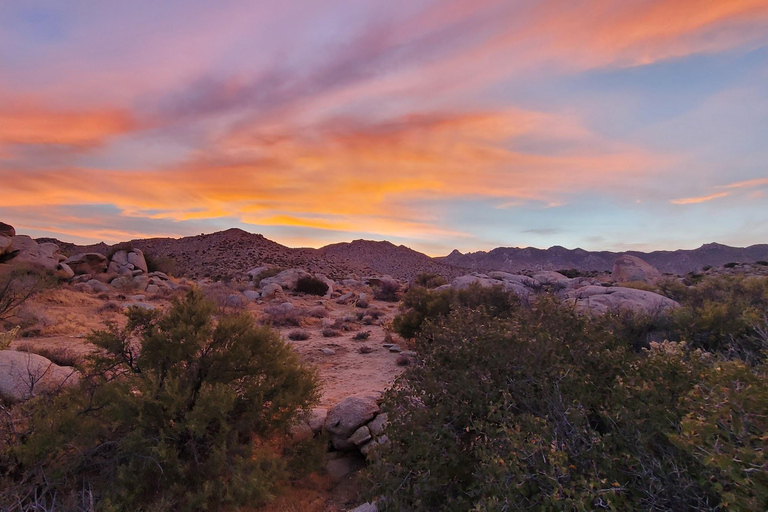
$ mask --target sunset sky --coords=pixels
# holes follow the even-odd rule
[[[315,246],[361,238],[392,241],[434,255],[504,246],[561,246],[612,250],[693,248],[712,241],[741,246],[768,242],[768,0],[526,1],[473,0],[133,1],[127,2],[0,0],[0,218],[21,233],[83,243],[200,234],[238,226],[290,246]]]

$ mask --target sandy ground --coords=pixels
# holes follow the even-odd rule
[[[323,337],[324,324],[355,315],[362,310],[350,305],[337,304],[335,300],[306,296],[286,296],[276,301],[249,304],[246,309],[257,318],[263,318],[263,308],[289,300],[298,308],[308,309],[322,305],[327,311],[327,319],[303,317],[301,327],[290,326],[276,328],[287,342],[308,362],[317,368],[321,376],[322,392],[320,407],[329,408],[350,395],[377,395],[387,389],[404,368],[396,364],[398,355],[383,347],[386,331],[384,326],[395,316],[397,305],[372,300],[367,311],[378,310],[384,313],[376,325],[365,325],[358,321],[345,323],[349,331],[342,331],[339,337]],[[104,329],[108,322],[122,323],[125,319],[119,308],[103,307],[108,303],[124,306],[137,298],[116,293],[98,295],[80,292],[64,287],[44,293],[25,304],[17,319],[24,327],[25,337],[19,337],[12,343],[11,348],[26,347],[33,351],[40,349],[65,349],[77,355],[84,355],[93,349],[85,337],[95,329]],[[164,309],[170,302],[169,296],[144,296],[143,301]],[[300,341],[288,341],[288,334],[297,328],[309,333],[309,339]],[[354,334],[366,330],[371,333],[367,340],[353,340]],[[371,348],[371,353],[360,353],[362,345]],[[333,349],[334,354],[324,354],[321,349]]]

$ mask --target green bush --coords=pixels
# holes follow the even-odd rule
[[[739,365],[734,379],[723,375],[725,362],[712,355],[675,343],[651,344],[651,350],[633,351],[620,330],[606,328],[619,320],[582,318],[546,297],[527,307],[513,306],[504,317],[490,314],[483,308],[454,307],[448,314],[426,319],[415,344],[421,361],[409,367],[385,398],[384,408],[389,409],[391,449],[380,451],[370,470],[370,497],[381,496],[380,509],[389,510],[710,510],[732,507],[737,510],[756,510],[768,507],[765,489],[765,374]],[[701,389],[716,394],[715,402],[725,404],[719,410],[708,410]],[[704,431],[698,421],[719,432],[726,446]],[[719,390],[721,384],[732,392]]]
[[[375,285],[372,285],[374,297],[377,300],[389,302],[397,302],[400,298],[400,285],[397,281],[387,280],[382,280]]]
[[[483,309],[492,316],[504,316],[519,304],[519,300],[514,294],[504,291],[501,286],[485,288],[473,282],[468,288],[457,291],[450,289],[438,291],[432,291],[422,287],[412,287],[402,297],[400,308],[400,313],[393,321],[393,330],[405,338],[414,338],[426,320],[446,317],[452,310],[462,307],[474,309]]]
[[[288,429],[302,409],[306,410],[317,398],[317,376],[307,368],[273,330],[258,326],[247,314],[214,318],[216,307],[195,289],[182,300],[176,300],[164,315],[131,307],[124,329],[112,324],[107,330],[94,332],[89,338],[100,350],[88,360],[88,370],[79,388],[63,393],[49,403],[34,401],[28,403],[28,428],[5,453],[5,479],[0,503],[29,506],[41,496],[56,500],[62,508],[72,507],[84,489],[93,495],[100,510],[209,510],[248,503],[253,506],[268,499],[276,483],[285,475],[285,464],[268,441]]]
[[[311,276],[302,276],[297,282],[295,291],[313,295],[322,296],[326,294],[329,288],[328,284],[321,279]]]
[[[446,278],[438,274],[432,273],[419,273],[414,280],[414,285],[432,289],[447,284]]]
[[[747,358],[761,357],[760,350],[764,347],[755,339],[756,330],[763,322],[765,313],[768,309],[768,278],[736,276],[705,277],[698,285],[688,286],[673,281],[661,282],[660,286],[664,294],[681,303],[682,307],[675,311],[673,315],[674,329],[678,337],[695,347],[729,354],[736,357]]]

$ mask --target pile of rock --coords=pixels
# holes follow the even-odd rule
[[[584,313],[603,314],[609,311],[628,310],[645,314],[655,314],[679,307],[677,302],[654,292],[632,288],[609,286],[594,278],[586,277],[569,278],[561,273],[546,270],[530,276],[512,274],[504,272],[475,273],[455,278],[451,284],[442,286],[436,289],[453,288],[459,290],[475,285],[486,287],[500,286],[507,291],[513,292],[524,300],[544,291],[553,292],[564,300],[574,305],[577,311]],[[626,255],[619,258],[614,266],[613,278],[620,282],[638,282],[652,284],[662,277],[658,270],[642,260],[633,256]]]
[[[25,235],[17,235],[13,227],[4,223],[0,223],[0,264],[24,264],[49,270],[64,278],[71,278],[74,274],[71,269],[63,262],[67,258],[59,252],[59,247],[52,243],[38,243],[30,237]]]
[[[252,294],[247,296],[253,300],[257,298],[272,298],[288,291],[296,291],[299,280],[305,277],[314,277],[324,282],[329,286],[324,298],[330,298],[334,290],[335,282],[322,274],[317,274],[313,275],[301,269],[295,268],[284,270],[272,276],[260,279],[260,275],[270,267],[255,267],[245,273],[256,288],[260,290],[258,297]]]

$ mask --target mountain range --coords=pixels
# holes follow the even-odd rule
[[[145,252],[150,259],[172,261],[175,267],[175,273],[197,279],[207,277],[214,279],[232,276],[258,266],[298,267],[339,279],[355,274],[359,276],[382,274],[408,280],[423,272],[439,274],[449,278],[475,271],[500,270],[510,272],[573,269],[581,271],[610,271],[616,258],[623,254],[630,254],[641,258],[665,273],[680,274],[701,270],[704,266],[720,266],[730,262],[749,263],[768,260],[768,243],[742,248],[710,243],[693,250],[639,252],[588,251],[555,246],[548,249],[501,247],[488,251],[478,251],[464,254],[456,250],[446,256],[433,258],[402,245],[395,245],[386,241],[357,240],[329,245],[319,249],[307,248],[291,248],[270,240],[261,235],[234,228],[224,231],[181,238],[156,238],[132,240],[126,243]],[[48,238],[37,240],[57,243],[64,254],[70,255],[83,252],[97,252],[107,255],[113,247],[103,243],[91,245],[78,245]]]

